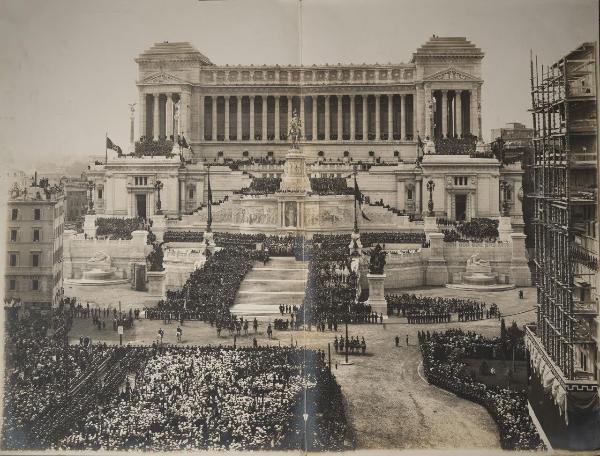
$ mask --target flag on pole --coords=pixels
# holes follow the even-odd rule
[[[118,156],[121,156],[122,154],[122,149],[117,145],[112,142],[110,138],[106,137],[106,147],[107,149],[111,149],[117,152]]]
[[[362,193],[359,188],[357,181],[355,176],[355,186],[354,191],[355,199],[358,203],[360,208],[361,214],[361,215],[365,220],[370,221],[370,220],[366,215],[363,210],[362,206],[364,202],[364,197]]]
[[[184,148],[189,148],[189,146],[184,136],[182,135],[183,136],[178,137],[178,145]]]

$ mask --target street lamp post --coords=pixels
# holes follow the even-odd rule
[[[88,203],[89,205],[88,214],[94,214],[93,192],[93,191],[95,187],[95,183],[90,181],[87,186],[89,193],[89,199]]]
[[[154,187],[157,192],[157,196],[156,211],[157,215],[161,215],[162,214],[161,205],[160,192],[164,185],[163,184],[159,179],[155,183]]]
[[[508,184],[506,181],[502,180],[501,182],[500,180],[500,185],[502,201],[501,208],[502,216],[508,216],[509,210],[509,205],[507,199],[507,192]]]
[[[429,180],[426,185],[426,188],[429,193],[428,209],[430,217],[434,216],[434,206],[433,199],[432,195],[435,188],[435,183],[433,180]]]

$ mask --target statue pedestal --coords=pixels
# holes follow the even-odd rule
[[[92,239],[96,237],[96,224],[95,226],[96,219],[96,215],[86,214],[88,215],[85,215],[83,227],[84,233],[86,237]]]
[[[369,290],[369,296],[367,304],[371,306],[373,312],[378,314],[382,313],[385,319],[387,319],[387,304],[384,291],[384,284],[386,276],[385,274],[374,274],[368,273],[367,275]]]
[[[499,240],[504,241],[510,241],[511,239],[510,235],[513,231],[512,226],[511,217],[503,216],[499,218],[499,224],[498,228],[499,234]]]
[[[286,155],[286,160],[280,186],[280,190],[286,192],[309,192],[311,188],[310,183],[306,169],[305,156],[297,149],[290,149]]]
[[[147,285],[147,289],[149,294],[154,296],[165,297],[165,285],[166,271],[149,271],[146,273]]]

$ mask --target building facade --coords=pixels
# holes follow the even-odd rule
[[[598,279],[599,238],[598,223],[598,163],[597,122],[598,114],[597,91],[597,43],[590,42],[582,45],[552,65],[531,71],[534,135],[535,272],[538,295],[537,325],[527,328],[527,343],[535,375],[530,388],[530,403],[554,447],[579,450],[600,448],[598,387],[600,376],[598,345],[600,335]]]
[[[88,207],[88,181],[86,176],[84,174],[79,178],[70,177],[61,179],[61,185],[63,185],[65,197],[64,206],[65,204],[65,222],[73,224],[77,222],[87,213]]]
[[[87,175],[94,185],[93,204],[97,216],[148,217],[160,214],[175,217],[193,213],[206,204],[208,167],[210,171],[213,200],[221,200],[246,187],[257,177],[280,177],[283,171],[285,155],[290,147],[286,134],[294,110],[304,126],[298,147],[306,158],[309,177],[347,177],[349,186],[353,185],[349,177],[357,166],[359,187],[365,195],[399,213],[419,218],[427,209],[429,195],[425,187],[430,180],[435,183],[431,193],[435,216],[465,221],[478,217],[499,217],[504,206],[517,229],[522,229],[522,171],[518,165],[503,166],[490,154],[480,154],[481,120],[481,71],[482,51],[464,38],[434,37],[415,52],[410,63],[393,65],[277,66],[216,66],[188,43],[158,43],[138,57],[140,105],[138,112],[141,141],[137,145],[156,139],[150,154],[110,155],[107,162],[90,165]],[[191,148],[181,146],[156,154],[165,138],[175,137],[179,131]],[[468,143],[473,147],[465,152],[461,148]]]
[[[7,207],[7,251],[5,279],[5,299],[16,300],[27,306],[45,308],[58,304],[63,283],[62,272],[62,235],[64,228],[64,196],[62,191],[52,191],[36,186],[20,186],[16,183],[10,191]]]
[[[481,138],[481,62],[484,55],[480,49],[462,37],[433,37],[414,53],[410,63],[388,64],[285,66],[262,66],[216,65],[188,43],[158,43],[138,56],[139,136],[155,138],[183,135],[200,157],[212,159],[225,149],[231,158],[241,158],[245,151],[252,157],[265,156],[271,151],[276,158],[285,156],[287,148],[287,132],[293,112],[297,112],[304,127],[302,146],[307,157],[316,157],[321,150],[327,158],[341,158],[346,150],[356,159],[367,158],[370,150],[383,159],[391,159],[396,150],[402,159],[415,159],[417,137],[459,137],[470,134]]]

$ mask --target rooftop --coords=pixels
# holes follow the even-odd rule
[[[433,56],[437,57],[442,56],[469,56],[483,58],[484,55],[480,48],[477,47],[464,37],[439,37],[434,35],[414,53],[412,61],[420,57],[429,57]]]
[[[175,57],[185,59],[197,60],[204,65],[208,65],[212,66],[213,64],[209,59],[188,42],[171,42],[165,41],[160,43],[156,43],[151,47],[140,54],[136,61],[137,62],[144,60],[154,60],[161,59],[167,56],[175,58]]]

